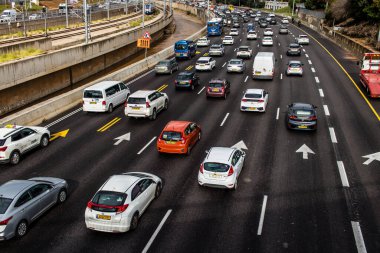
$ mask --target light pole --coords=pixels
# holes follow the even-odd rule
[[[65,11],[66,25],[66,29],[69,28],[68,19],[68,0],[65,0]]]
[[[84,0],[83,3],[84,14],[85,24],[85,44],[88,44],[88,23],[87,8],[87,0]]]
[[[110,9],[109,11],[110,7],[110,2],[111,1],[107,0],[107,19],[109,22],[110,18],[110,11],[109,13]]]
[[[128,15],[128,0],[124,1],[126,2],[126,15]]]
[[[145,20],[145,4],[144,0],[142,0],[143,9],[142,22],[142,28],[146,27],[145,26],[144,22]]]
[[[209,0],[207,2],[207,21],[209,21],[210,13],[210,7]],[[240,0],[239,1],[240,3]]]
[[[45,35],[46,38],[48,36],[47,31],[47,10],[46,6],[43,6],[44,21]]]
[[[296,0],[293,0],[292,9],[292,18],[294,14],[295,1]]]

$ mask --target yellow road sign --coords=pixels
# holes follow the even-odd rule
[[[137,47],[142,48],[150,48],[150,39],[144,38],[142,39],[138,39],[137,42]]]

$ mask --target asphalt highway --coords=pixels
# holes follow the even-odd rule
[[[375,159],[365,164],[368,159],[363,157],[380,151],[379,120],[342,68],[359,84],[357,74],[359,70],[354,60],[344,51],[327,39],[307,28],[289,25],[290,35],[278,35],[279,25],[274,26],[274,47],[261,47],[260,40],[246,41],[246,22],[232,46],[226,46],[226,55],[216,58],[216,68],[211,72],[198,73],[202,84],[193,91],[174,90],[174,80],[178,72],[171,75],[157,76],[151,71],[130,82],[132,92],[141,89],[156,89],[168,85],[163,91],[169,95],[169,110],[159,113],[155,121],[125,118],[123,105],[110,114],[84,113],[80,110],[61,120],[74,109],[45,124],[54,133],[69,129],[66,138],[57,138],[45,149],[28,153],[18,166],[1,165],[0,181],[5,182],[12,179],[24,179],[36,176],[52,176],[66,179],[69,183],[69,198],[65,203],[52,209],[32,225],[28,234],[22,239],[13,239],[0,244],[1,252],[142,252],[144,248],[152,252],[380,252],[380,161]],[[85,228],[84,213],[87,202],[110,175],[132,171],[142,171],[156,174],[164,180],[163,194],[152,203],[141,218],[137,230],[123,234],[110,234],[90,231]],[[245,142],[247,155],[237,191],[199,187],[197,180],[199,166],[206,155],[205,151],[214,146],[231,146],[241,141]],[[202,128],[202,138],[193,149],[190,156],[157,154],[154,140],[169,120],[187,120],[197,122]],[[236,57],[236,48],[240,45],[252,46],[255,55],[258,51],[274,51],[277,60],[275,78],[271,81],[259,81],[251,79],[253,59],[246,60],[247,68],[243,74],[227,74],[225,62]],[[318,130],[314,132],[288,131],[285,125],[286,106],[293,102],[307,102],[318,106]],[[240,101],[246,88],[263,88],[269,92],[269,104],[265,113],[244,113],[239,111]],[[227,99],[207,99],[203,87],[210,79],[216,77],[228,79],[233,86]],[[286,48],[298,35],[306,32],[311,36],[310,45],[303,46],[301,57],[286,57]],[[304,63],[304,77],[287,77],[284,72],[289,59],[300,60]],[[180,61],[180,70],[193,69],[197,58],[208,52],[206,47],[197,49],[199,53],[191,60]],[[295,153],[305,143],[314,153],[304,159],[302,153]],[[131,140],[114,145],[116,137],[131,132]],[[96,131],[116,118],[121,119],[103,132]],[[374,110],[380,113],[380,101],[371,99]],[[213,43],[221,43],[221,37],[211,37]],[[315,38],[326,48],[320,47]],[[261,38],[264,30],[259,29]],[[326,50],[336,58],[336,62]],[[150,238],[155,239],[148,245]]]

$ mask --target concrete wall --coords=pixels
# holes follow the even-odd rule
[[[52,42],[50,38],[41,37],[43,38],[38,38],[24,42],[18,43],[16,42],[12,44],[4,46],[0,46],[0,54],[4,54],[22,50],[29,48],[42,49],[40,50],[47,51],[52,49]]]

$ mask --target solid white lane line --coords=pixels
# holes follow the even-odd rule
[[[156,136],[154,137],[140,150],[137,154],[139,155],[153,142],[157,137]]]
[[[198,96],[201,92],[202,94],[202,92],[205,88],[205,86],[203,86],[203,88],[198,92]]]
[[[312,65],[312,61],[310,60],[308,60],[308,62],[311,66]]]
[[[226,61],[222,66],[222,68],[226,65]]]
[[[282,55],[280,55],[280,59],[282,59]]]
[[[320,97],[324,97],[324,93],[322,89],[319,89],[319,91]]]
[[[309,58],[308,54],[305,54],[306,57]]]
[[[242,41],[242,39],[239,40]]]
[[[327,105],[323,105],[325,115],[327,116],[331,116],[330,115],[329,109]]]
[[[156,70],[154,69],[151,70],[140,76],[134,79],[127,83],[125,84],[128,85],[129,85],[138,80],[144,77],[154,71]]]
[[[333,127],[329,127],[329,130],[332,143],[338,143],[337,140],[334,128]]]
[[[264,195],[263,203],[260,217],[259,225],[257,233],[257,235],[261,235],[262,234],[262,230],[264,219],[266,209],[267,201],[267,195]]]
[[[283,78],[283,74],[281,72],[280,77],[281,80]]]
[[[302,49],[304,53],[305,51],[306,53],[305,49]]]
[[[247,82],[249,76],[246,76],[245,81],[243,82]]]
[[[343,187],[349,187],[349,184],[345,169],[344,165],[342,161],[337,161],[338,168],[339,172]]]
[[[314,74],[316,72],[314,68],[312,67],[311,69]]]
[[[278,43],[278,46],[280,46],[280,43]]]
[[[229,113],[227,113],[222,122],[220,125],[221,126],[223,126],[229,115]]]
[[[45,126],[47,128],[48,128],[58,123],[71,116],[83,110],[82,106],[81,108],[78,108],[78,109],[71,112],[66,115],[65,115],[58,119],[52,122]]]
[[[316,83],[319,83],[320,82],[318,77],[315,77]]]
[[[153,234],[152,236],[144,248],[142,252],[143,253],[149,252],[148,251],[154,240],[162,228],[164,224],[168,218],[172,211],[171,209],[167,211],[167,212],[156,229]]]
[[[277,108],[276,119],[277,121],[279,118],[280,108]]]
[[[359,222],[351,221],[353,231],[355,239],[357,249],[358,253],[367,253],[366,249],[365,244],[361,230]]]

